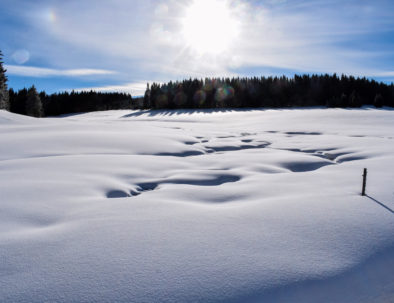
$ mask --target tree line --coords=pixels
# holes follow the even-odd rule
[[[0,50],[0,109],[4,109],[16,113],[36,117],[55,116],[65,114],[84,112],[109,110],[118,109],[132,109],[135,103],[130,94],[122,93],[104,93],[91,91],[75,92],[76,91],[57,93],[49,95],[44,92],[40,92],[33,86],[27,89],[25,88],[15,91],[12,88],[8,90],[7,83],[6,70],[4,69],[2,60],[3,56]]]
[[[148,85],[143,98],[132,98],[130,94],[122,93],[80,92],[69,92],[57,93],[49,95],[44,92],[38,92],[34,86],[16,91],[7,88],[7,82],[6,71],[3,66],[2,54],[0,50],[0,109],[5,109],[15,113],[37,117],[54,116],[72,113],[122,109],[147,109],[218,108],[269,107],[273,108],[321,106],[346,108],[351,107],[359,107],[363,105],[373,105],[377,107],[387,106],[394,107],[394,83],[389,85],[364,78],[356,78],[352,76],[322,75],[296,75],[291,78],[284,76],[280,77],[222,78],[189,79],[161,84],[155,83]]]
[[[143,105],[144,108],[163,109],[192,108],[215,108],[270,107],[274,108],[287,107],[298,107],[321,106],[346,108],[347,107],[360,107],[364,105],[374,105],[378,107],[387,106],[394,107],[394,84],[389,85],[364,78],[356,78],[352,76],[327,75],[296,75],[291,78],[284,76],[280,77],[222,78],[191,79],[163,84],[154,83],[146,89]]]
[[[9,90],[9,110],[14,113],[32,116],[36,117],[55,116],[66,114],[75,113],[97,111],[124,109],[133,109],[133,100],[130,94],[120,93],[103,93],[91,91],[87,92],[67,92],[57,93],[49,95],[44,92],[38,93],[35,87],[33,86],[28,89],[24,88],[16,92],[12,89]]]

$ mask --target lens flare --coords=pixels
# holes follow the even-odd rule
[[[12,54],[12,56],[13,60],[18,64],[23,64],[27,62],[30,58],[30,52],[25,49],[20,49],[16,51]]]
[[[57,19],[57,17],[55,11],[52,9],[47,9],[44,14],[44,16],[47,21],[51,23],[55,23]]]
[[[198,105],[202,105],[204,104],[206,99],[206,95],[205,91],[201,90],[198,90],[194,95],[193,97],[194,103]]]
[[[179,106],[180,106],[186,103],[187,102],[187,98],[186,94],[182,92],[178,92],[175,96],[174,99],[174,103]]]
[[[226,85],[222,87],[221,87],[216,90],[215,96],[215,100],[219,103],[231,98],[234,97],[234,89],[230,86]]]

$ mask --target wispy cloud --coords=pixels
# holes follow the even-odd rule
[[[376,72],[371,74],[371,76],[378,77],[383,77],[394,78],[394,71],[389,71],[385,72]]]
[[[51,66],[57,69],[15,66],[8,65],[9,73],[34,77],[107,75],[112,83],[122,83],[114,86],[101,86],[102,83],[92,82],[92,87],[98,89],[136,91],[128,83],[141,83],[146,79],[153,81],[164,81],[192,77],[244,75],[259,75],[265,70],[288,70],[298,73],[344,73],[358,76],[394,78],[392,71],[394,63],[394,37],[392,33],[394,26],[394,2],[390,0],[363,1],[355,0],[219,0],[227,2],[240,26],[238,34],[233,37],[232,42],[225,51],[219,54],[198,54],[186,44],[188,40],[183,35],[182,20],[192,0],[111,1],[103,0],[36,1],[18,0],[7,0],[9,6],[15,6],[15,12],[20,12],[21,3],[29,6],[22,14],[23,21],[29,26],[29,32],[25,34],[21,32],[10,34],[19,36],[11,41],[24,41],[24,45],[17,45],[14,49],[27,49],[31,55],[29,64],[39,66]],[[90,70],[75,68],[81,66],[95,66],[100,69]]]
[[[131,83],[120,85],[105,86],[93,87],[80,88],[75,91],[88,91],[107,92],[117,92],[128,93],[132,95],[133,96],[140,96],[144,95],[147,86],[148,80],[147,82]],[[70,92],[73,89],[69,89]]]
[[[249,1],[225,0],[231,4],[234,15],[241,24],[241,33],[234,38],[234,42],[227,51],[218,55],[198,56],[192,49],[188,49],[182,36],[181,19],[190,1],[182,0],[155,1],[144,4],[137,2],[119,2],[116,6],[105,1],[97,0],[92,7],[93,11],[87,17],[82,8],[89,4],[77,1],[68,1],[58,5],[52,12],[54,17],[49,20],[52,24],[49,34],[69,42],[82,48],[94,49],[95,53],[111,54],[109,59],[112,63],[116,58],[123,62],[138,59],[140,69],[156,74],[165,74],[172,77],[202,75],[229,75],[234,68],[246,66],[272,66],[300,71],[325,72],[359,72],[367,67],[363,62],[366,57],[360,57],[360,49],[343,45],[343,42],[358,39],[365,45],[370,42],[362,40],[363,36],[382,28],[382,24],[389,22],[383,29],[393,25],[386,12],[377,5],[369,5],[352,0],[344,1],[331,0],[327,1],[268,1],[257,6]],[[134,17],[138,14],[145,18],[132,19],[129,12],[132,7]],[[370,56],[376,51],[371,48],[363,54]],[[97,20],[108,20],[108,22],[97,22]]]
[[[52,77],[56,76],[71,77],[80,77],[98,75],[106,75],[115,74],[115,72],[113,71],[98,69],[73,69],[63,70],[44,68],[28,66],[6,65],[7,73],[10,75],[22,76],[31,77]]]

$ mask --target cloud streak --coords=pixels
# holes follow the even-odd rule
[[[135,83],[131,83],[120,85],[112,85],[106,86],[92,87],[80,88],[75,91],[87,91],[108,92],[117,92],[128,93],[132,95],[133,96],[143,96],[145,92],[147,85],[148,81],[146,82]],[[69,89],[70,92],[73,89]]]
[[[11,75],[30,77],[83,77],[87,76],[108,75],[115,74],[115,72],[113,71],[98,69],[74,69],[62,70],[36,67],[28,66],[6,65],[7,73]]]

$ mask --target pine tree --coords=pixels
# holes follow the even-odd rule
[[[3,67],[3,63],[2,59],[3,55],[1,51],[0,52],[0,109],[10,110],[8,109],[10,108],[9,101],[9,97],[7,85],[7,78],[5,74],[6,70]]]
[[[26,114],[30,116],[37,117],[42,117],[43,115],[43,109],[42,102],[36,89],[33,84],[33,86],[28,90],[27,94],[26,107]]]
[[[149,85],[149,83],[147,83],[147,87],[144,95],[143,102],[143,108],[146,109],[150,108],[151,107],[151,103],[150,99],[151,97],[151,93]]]

